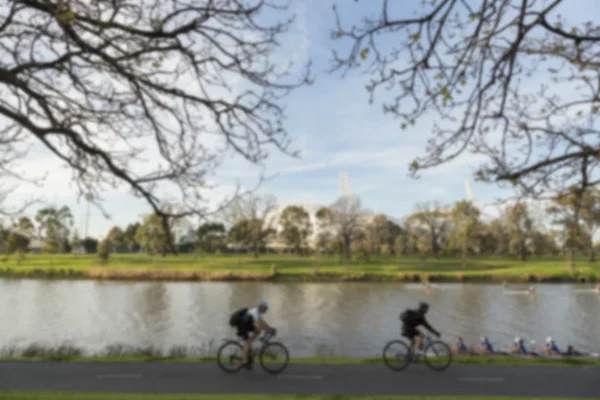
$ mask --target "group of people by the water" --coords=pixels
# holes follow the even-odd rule
[[[566,356],[582,356],[583,354],[575,350],[573,346],[569,345],[566,351],[561,351],[555,342],[552,337],[548,337],[541,353],[536,351],[531,351],[526,347],[523,339],[519,337],[515,338],[514,343],[508,346],[507,351],[497,351],[486,336],[482,336],[478,345],[471,347],[467,346],[460,335],[452,347],[453,352],[459,355],[497,355],[501,356],[518,355],[530,357],[549,356],[557,357]]]

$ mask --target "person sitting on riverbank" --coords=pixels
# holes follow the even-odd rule
[[[553,339],[549,336],[546,340],[546,343],[543,350],[544,355],[549,356],[561,356],[563,355],[560,351]]]
[[[455,343],[452,347],[453,352],[458,355],[459,354],[464,355],[469,354],[471,353],[466,345],[463,340],[462,337],[458,336]]]
[[[509,352],[512,354],[517,354],[526,356],[530,357],[534,357],[538,356],[538,354],[534,352],[529,352],[525,346],[522,338],[517,337],[516,339],[515,337],[515,343],[514,345],[510,347]]]
[[[493,347],[489,341],[487,337],[483,336],[480,339],[480,343],[477,348],[478,352],[482,354],[491,355],[495,354],[494,348]]]
[[[576,351],[572,345],[569,345],[565,354],[565,355],[570,356],[583,356],[584,354],[580,352]]]
[[[479,354],[484,355],[492,355],[496,356],[499,355],[503,356],[508,355],[508,353],[500,351],[496,351],[493,347],[488,338],[484,336],[483,335],[480,339],[480,344],[477,346],[476,350]]]

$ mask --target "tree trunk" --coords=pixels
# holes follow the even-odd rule
[[[569,266],[574,276],[575,274],[576,276],[575,259],[575,251],[574,247],[571,247],[569,250]]]
[[[344,238],[344,248],[345,268],[348,269],[349,267],[349,263],[351,255],[350,240],[349,238]]]
[[[593,247],[590,247],[588,250],[588,261],[592,263],[593,263],[596,261],[596,257],[595,250]]]
[[[523,247],[520,249],[519,256],[519,260],[522,261],[526,261],[527,255],[526,249],[527,248]]]
[[[591,238],[588,244],[588,262],[593,263],[596,261],[596,256],[595,251],[594,244],[592,239]]]

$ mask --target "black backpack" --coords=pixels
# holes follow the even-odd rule
[[[241,319],[246,312],[248,311],[248,308],[243,308],[234,312],[230,317],[229,321],[229,325],[233,327],[238,326],[241,321]]]
[[[416,315],[416,312],[413,310],[408,309],[401,313],[400,316],[400,320],[403,322],[409,322],[415,319]]]

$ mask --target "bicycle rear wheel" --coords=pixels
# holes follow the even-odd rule
[[[406,368],[410,364],[412,357],[412,352],[407,344],[400,340],[394,340],[387,343],[383,351],[383,359],[385,364],[391,369],[396,371],[400,371]]]
[[[217,355],[217,363],[220,368],[224,371],[228,373],[233,373],[237,372],[241,369],[242,365],[243,355],[243,349],[242,345],[234,341],[230,341],[223,344],[219,349]]]
[[[269,373],[274,374],[282,372],[287,366],[289,362],[289,353],[286,347],[282,344],[278,342],[269,342],[261,349],[259,357],[262,368]]]
[[[445,342],[439,341],[432,341],[425,350],[423,357],[426,364],[432,369],[436,371],[442,371],[446,369],[451,365],[452,359],[452,353],[450,348]]]

